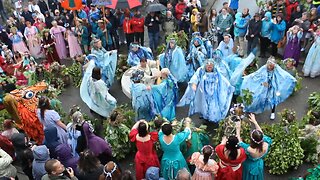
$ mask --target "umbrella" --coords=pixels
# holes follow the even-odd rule
[[[98,6],[107,6],[112,4],[112,1],[110,0],[92,0],[92,4]]]
[[[157,3],[153,4],[149,4],[146,8],[145,10],[147,11],[145,12],[155,12],[162,11],[167,9],[164,5]]]
[[[115,9],[123,9],[127,8],[131,9],[135,7],[140,6],[142,5],[140,1],[138,0],[112,0],[112,4],[110,5],[105,6],[108,8]]]
[[[82,8],[82,0],[63,0],[62,2],[61,0],[61,5],[64,9],[71,10],[77,10]]]

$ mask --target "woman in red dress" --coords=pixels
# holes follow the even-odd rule
[[[51,37],[51,36],[48,29],[44,29],[42,32],[43,36],[42,43],[42,45],[45,51],[46,59],[50,64],[54,62],[59,62],[60,65],[60,59],[56,50],[55,43],[54,39],[52,38]]]
[[[222,140],[221,144],[216,147],[216,154],[219,158],[220,159],[218,172],[215,178],[215,180],[241,180],[242,178],[242,168],[241,164],[245,161],[246,157],[245,150],[238,145],[239,141],[237,137],[235,136],[231,136],[227,139],[225,136]]]
[[[148,168],[153,166],[156,167],[160,167],[159,159],[158,158],[156,152],[154,148],[154,143],[159,140],[158,139],[158,133],[156,132],[148,132],[148,124],[145,120],[141,120],[137,122],[136,123],[132,128],[129,136],[131,141],[136,143],[137,150],[138,150],[135,157],[136,179],[139,180],[144,179],[146,172]]]

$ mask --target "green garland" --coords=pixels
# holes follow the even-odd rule
[[[75,62],[69,67],[65,67],[67,68],[63,69],[62,74],[65,76],[69,76],[69,74],[72,78],[73,86],[79,88],[81,84],[82,78],[82,65],[79,63]]]
[[[120,80],[122,77],[123,73],[129,69],[129,65],[128,67],[127,60],[128,56],[124,55],[122,55],[120,54],[118,58],[118,63],[116,71],[116,74],[115,72],[117,80]]]

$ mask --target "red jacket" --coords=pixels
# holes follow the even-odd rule
[[[178,2],[180,3],[176,4],[175,8],[176,18],[178,20],[180,20],[182,15],[187,7],[186,3],[182,2]]]
[[[290,3],[290,0],[286,0],[286,17],[285,17],[287,22],[288,22],[290,21],[292,12],[294,11],[299,4],[298,2],[292,3]]]
[[[124,33],[129,34],[133,33],[132,24],[132,20],[130,19],[124,19],[123,24],[123,29]]]
[[[132,28],[133,32],[137,32],[141,33],[139,32],[144,32],[144,19],[143,17],[137,18],[139,17],[135,17],[133,16],[131,20]]]

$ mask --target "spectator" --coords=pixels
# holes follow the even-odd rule
[[[159,27],[160,23],[160,19],[158,15],[155,14],[155,12],[150,12],[145,19],[145,26],[147,26],[148,30],[149,43],[149,47],[151,48],[153,52],[156,52],[157,46],[158,48],[159,40],[159,31],[160,31]]]
[[[122,172],[122,175],[121,180],[135,180],[134,176],[133,176],[131,171],[129,170],[125,170],[123,174]]]
[[[35,0],[29,0],[28,9],[31,13],[35,13],[35,11],[41,12],[40,7],[37,5]]]
[[[251,20],[250,20],[248,28],[248,33],[247,38],[248,36],[248,42],[247,55],[249,55],[253,50],[253,49],[259,45],[259,39],[261,31],[262,24],[261,21],[260,15],[261,14],[257,13],[253,16],[255,17]]]
[[[67,143],[67,139],[66,126],[61,120],[61,118],[59,114],[54,110],[51,110],[50,107],[50,101],[47,97],[43,96],[39,99],[37,114],[40,121],[43,125],[44,126],[44,130],[48,128],[53,127],[57,128],[58,136],[60,140],[58,140],[62,143]]]
[[[226,8],[222,8],[221,13],[217,16],[216,21],[217,28],[218,34],[218,43],[220,43],[223,39],[223,37],[225,34],[229,34],[230,30],[231,27],[233,23],[233,19],[231,15],[228,12]]]
[[[56,153],[57,157],[58,160],[66,167],[71,167],[76,173],[78,172],[77,168],[77,164],[79,159],[78,157],[74,157],[72,154],[72,150],[70,146],[68,144],[64,143],[55,148]]]
[[[123,23],[123,30],[125,34],[127,42],[127,44],[128,50],[130,45],[134,40],[134,32],[132,28],[133,27],[131,18],[129,13],[126,13],[125,16]]]
[[[234,17],[235,13],[236,12],[232,11],[234,10],[229,7],[229,3],[228,2],[224,2],[223,5],[222,9],[219,11],[219,15],[221,13],[223,8],[225,8],[229,14],[233,17]]]
[[[177,30],[177,22],[173,15],[171,11],[166,11],[166,16],[162,24],[162,28],[164,32],[165,38],[165,39],[171,34]]]
[[[93,129],[87,122],[83,122],[81,126],[77,128],[81,130],[81,135],[78,139],[76,151],[79,153],[87,149],[94,153],[94,154],[100,161],[102,164],[109,162],[112,158],[112,150],[108,142],[107,142],[103,139],[102,138],[97,136],[93,133]]]
[[[39,0],[37,4],[39,7],[42,14],[45,14],[45,12],[49,11],[47,3],[43,0]]]
[[[76,19],[75,22],[75,27],[74,31],[77,37],[78,43],[79,41],[82,50],[85,54],[89,54],[89,32],[86,26],[83,26],[83,21],[80,19]]]
[[[211,9],[208,21],[208,39],[212,42],[210,43],[214,46],[217,41],[217,36],[216,23],[217,13],[216,9]]]
[[[8,154],[2,149],[0,147],[0,177],[3,177],[14,178],[14,180],[17,174],[17,169],[11,164],[13,161],[12,157]]]
[[[178,31],[182,31],[186,33],[187,34],[189,33],[190,29],[190,20],[188,16],[189,15],[183,14],[181,18],[178,23],[179,24],[178,27]]]
[[[68,123],[67,126],[68,139],[68,143],[70,146],[72,150],[72,155],[75,157],[79,157],[78,153],[76,151],[78,137],[81,136],[81,132],[78,130],[77,129],[77,124],[84,122],[84,119],[82,113],[79,111],[73,112],[75,113],[70,114],[72,121],[73,122]]]
[[[249,11],[246,7],[241,15],[241,13],[239,12],[235,15],[234,28],[234,32],[235,46],[239,47],[238,52],[240,57],[243,57],[244,53],[244,40],[246,33],[247,35],[247,30],[250,18]]]
[[[26,134],[20,133],[15,133],[17,134],[13,134],[11,140],[14,147],[15,152],[16,156],[16,160],[21,167],[23,171],[29,178],[29,179],[33,179],[32,170],[33,155],[31,150],[30,147],[30,143],[25,135]]]
[[[0,15],[2,19],[2,21],[6,21],[8,18],[7,13],[5,11],[3,4],[3,0],[0,0]]]
[[[109,29],[111,38],[113,43],[113,45],[112,49],[119,49],[119,37],[117,33],[117,30],[119,26],[119,22],[115,16],[114,16],[109,8],[107,8],[105,12],[105,16],[111,24],[113,26]]]
[[[139,120],[141,121],[136,122],[134,126],[132,128],[129,136],[131,141],[136,143],[136,146],[138,150],[135,157],[136,179],[143,179],[145,178],[145,174],[148,168],[153,166],[158,167],[160,167],[160,165],[156,152],[154,148],[154,144],[158,141],[158,133],[156,132],[151,132],[149,133],[148,123],[144,120]]]
[[[138,8],[135,12],[134,16],[132,18],[132,23],[134,35],[134,42],[138,42],[141,46],[144,46],[144,18],[141,14],[140,10]]]
[[[302,12],[303,14],[302,10],[302,6],[297,6],[295,10],[292,12],[291,17],[289,23],[290,26],[293,26],[294,25],[294,21],[297,19],[301,18],[302,16]],[[309,16],[308,17],[309,19]]]
[[[19,132],[14,126],[13,128],[13,123],[11,119],[6,119],[5,121],[4,119],[3,126],[4,131],[0,134],[3,136],[8,137],[6,138],[11,139],[12,135],[16,133],[20,133]]]
[[[32,163],[32,172],[34,180],[41,180],[42,176],[46,174],[45,165],[46,161],[50,159],[49,152],[49,151],[45,145],[40,145],[42,146],[36,146],[32,147],[33,155],[34,159]]]
[[[60,2],[55,0],[48,0],[49,11],[50,9],[53,14],[54,12],[55,14],[56,10],[60,10],[61,8]]]
[[[237,12],[239,5],[239,0],[231,0],[229,6],[234,12],[234,13],[238,13]]]
[[[180,1],[176,4],[175,9],[175,13],[176,13],[175,15],[176,19],[180,20],[185,11],[185,10],[187,7],[187,6],[184,0],[178,0]]]
[[[65,168],[63,164],[59,161],[55,159],[49,159],[45,164],[45,169],[47,173],[47,174],[44,175],[41,180],[53,180],[51,179],[60,180],[75,180],[79,179],[74,175],[74,172],[72,168]]]
[[[192,13],[190,17],[190,20],[192,33],[194,32],[198,32],[199,28],[198,30],[198,24],[200,21],[200,13],[199,13],[197,8],[194,8],[192,11]]]
[[[28,7],[24,7],[23,12],[22,11],[21,16],[25,18],[25,20],[31,22],[32,25],[34,22],[32,15],[33,14],[29,11]]]
[[[0,149],[2,149],[7,153],[14,159],[15,157],[15,150],[12,142],[7,137],[0,135]]]
[[[160,177],[160,168],[156,167],[149,167],[146,172],[146,175],[145,176],[147,180],[164,180],[164,178]]]
[[[185,168],[181,169],[180,169],[177,174],[176,179],[177,180],[191,180],[191,175],[187,169]]]
[[[302,13],[302,17],[298,19],[295,20],[295,21],[299,26],[299,27],[303,29],[303,34],[301,39],[303,42],[301,51],[304,51],[305,47],[306,49],[307,43],[308,43],[310,38],[311,38],[311,32],[309,31],[311,24],[309,20],[309,14],[307,12],[303,12],[305,13]]]
[[[175,8],[173,6],[171,1],[168,1],[166,5],[167,8],[166,11],[171,11],[173,16],[176,18],[175,13]]]
[[[285,4],[286,8],[286,15],[285,19],[288,24],[290,20],[293,12],[294,12],[299,5],[299,2],[295,0],[286,0]]]
[[[52,158],[57,158],[57,155],[56,148],[62,144],[60,141],[57,130],[58,129],[52,126],[48,128],[44,131],[45,137],[45,141],[44,143],[47,147],[49,150],[51,159]]]
[[[208,16],[207,16],[204,8],[201,8],[200,11],[201,15],[200,13],[201,17],[200,22],[198,24],[199,31],[201,34],[201,36],[204,36],[207,31],[208,33]]]
[[[255,118],[254,114],[250,114],[249,117],[249,121],[255,125],[255,129],[251,132],[250,137],[251,141],[250,144],[245,144],[247,143],[242,142],[240,135],[241,126],[241,122],[239,121],[237,122],[236,129],[237,138],[240,140],[239,146],[242,147],[247,155],[247,158],[243,164],[243,168],[242,179],[246,180],[253,179],[263,179],[264,175],[264,165],[263,160],[267,155],[272,142],[271,138],[263,134],[263,132],[257,122]],[[254,173],[250,173],[254,171],[256,172]]]
[[[282,17],[286,17],[286,10],[284,2],[283,1],[285,0],[275,0],[273,4],[272,5],[272,16],[274,19],[277,15],[281,13],[284,16]]]
[[[263,19],[262,20],[261,32],[260,41],[260,57],[265,58],[266,58],[266,52],[267,54],[271,41],[270,43],[270,39],[272,24],[272,17],[271,12],[266,12]]]
[[[94,154],[90,150],[86,150],[80,153],[80,158],[78,162],[79,174],[77,175],[79,179],[80,180],[98,179],[100,175],[104,172],[104,168],[103,166]]]
[[[118,180],[118,179],[120,180],[121,178],[121,171],[117,165],[117,164],[112,161],[108,162],[104,167],[103,170],[103,174],[101,174],[98,180],[113,179]]]
[[[112,24],[109,22],[107,18],[104,18],[104,20],[98,20],[98,26],[97,30],[96,37],[101,40],[102,44],[103,47],[107,50],[111,50],[112,48],[112,39],[110,33],[110,29],[112,28]]]
[[[116,12],[114,14],[116,18],[118,26],[117,29],[117,33],[119,36],[119,45],[124,44],[126,44],[127,43],[125,37],[123,30],[123,18],[122,20],[123,15],[123,11],[120,9],[116,9]]]
[[[270,41],[271,39],[272,53],[271,51],[272,56],[276,56],[277,54],[277,46],[279,41],[284,37],[284,33],[286,28],[286,24],[284,20],[283,21],[283,16],[282,14],[278,14],[273,20],[271,28],[271,32]]]

